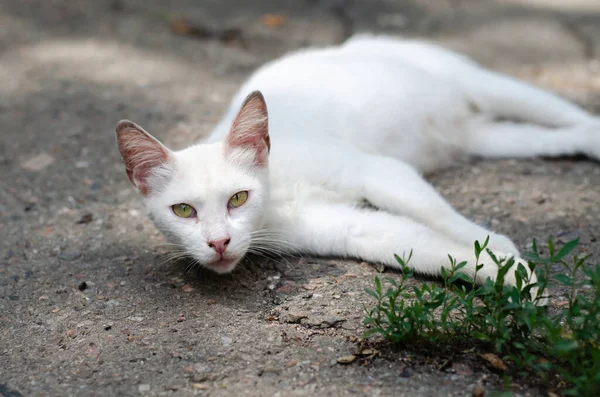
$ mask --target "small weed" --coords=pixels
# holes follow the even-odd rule
[[[540,376],[545,383],[561,390],[562,394],[576,396],[600,396],[600,265],[585,266],[586,257],[575,256],[570,263],[565,260],[578,244],[578,240],[568,242],[558,250],[550,238],[548,244],[548,257],[541,256],[534,241],[532,252],[528,257],[530,270],[537,275],[538,283],[528,285],[527,270],[520,263],[516,272],[517,286],[503,285],[504,276],[515,263],[514,259],[498,260],[488,251],[498,266],[497,279],[493,281],[489,279],[482,285],[475,284],[474,279],[461,272],[466,262],[457,263],[451,256],[449,269],[442,269],[442,284],[422,283],[416,286],[408,285],[407,280],[413,277],[413,272],[407,265],[411,258],[395,257],[403,269],[399,281],[386,278],[388,285],[385,289],[379,277],[375,278],[375,289],[365,289],[376,301],[376,306],[366,310],[365,325],[370,328],[363,337],[379,334],[392,343],[407,346],[418,344],[434,348],[457,344],[475,344],[484,349],[492,349],[519,370]],[[546,308],[535,304],[552,287],[567,291],[559,311],[550,313]],[[480,254],[487,248],[488,239],[483,245],[475,241],[475,251],[478,271],[483,267],[479,263]],[[561,268],[560,274],[550,274],[552,266]]]

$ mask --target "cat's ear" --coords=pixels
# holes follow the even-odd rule
[[[265,100],[262,94],[258,91],[254,91],[247,96],[233,122],[230,130],[227,136],[225,145],[226,154],[234,153],[234,149],[242,149],[246,151],[251,151],[254,156],[254,165],[261,167],[265,167],[268,162],[268,157],[270,149],[270,140],[268,130],[268,115]]]
[[[131,182],[140,192],[146,196],[150,194],[153,189],[159,188],[158,184],[165,184],[170,173],[172,162],[172,152],[151,135],[142,128],[131,121],[125,120],[121,120],[116,127],[117,143],[128,176]]]

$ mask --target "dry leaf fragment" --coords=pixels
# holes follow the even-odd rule
[[[184,18],[178,17],[173,17],[169,19],[169,27],[172,32],[180,35],[197,36],[195,37],[206,38],[210,37],[214,34],[210,30],[203,27]]]
[[[472,397],[484,397],[485,393],[485,389],[479,384],[477,384],[473,387],[472,392]]]
[[[279,14],[267,14],[263,15],[262,20],[263,25],[269,28],[274,29],[282,27],[287,21],[287,16]]]
[[[360,352],[360,355],[365,356],[374,356],[378,354],[379,352],[378,350],[372,349],[365,349]]]
[[[356,360],[357,357],[354,355],[346,355],[348,356],[343,356],[336,359],[337,363],[342,364],[349,364]]]
[[[496,355],[492,353],[486,353],[481,355],[481,357],[489,363],[491,367],[497,370],[503,371],[507,371],[508,369],[502,359],[501,359]]]
[[[217,39],[225,43],[239,42],[243,43],[242,31],[237,28],[229,28],[219,29],[206,26],[202,26],[199,22],[194,22],[182,17],[170,17],[168,20],[169,29],[175,34],[203,39]]]

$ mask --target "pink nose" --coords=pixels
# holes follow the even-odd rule
[[[225,239],[209,241],[207,244],[211,248],[218,253],[221,254],[226,250],[228,245],[230,242],[230,238]]]

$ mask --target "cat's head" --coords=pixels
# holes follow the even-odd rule
[[[263,218],[269,195],[268,160],[270,145],[266,104],[260,92],[254,92],[247,97],[238,113],[224,142],[196,145],[180,151],[171,151],[139,126],[129,121],[120,121],[116,128],[118,146],[129,178],[134,187],[142,193],[150,216],[159,229],[174,241],[200,264],[219,273],[230,272],[247,252],[251,242],[252,234],[262,226]]]

